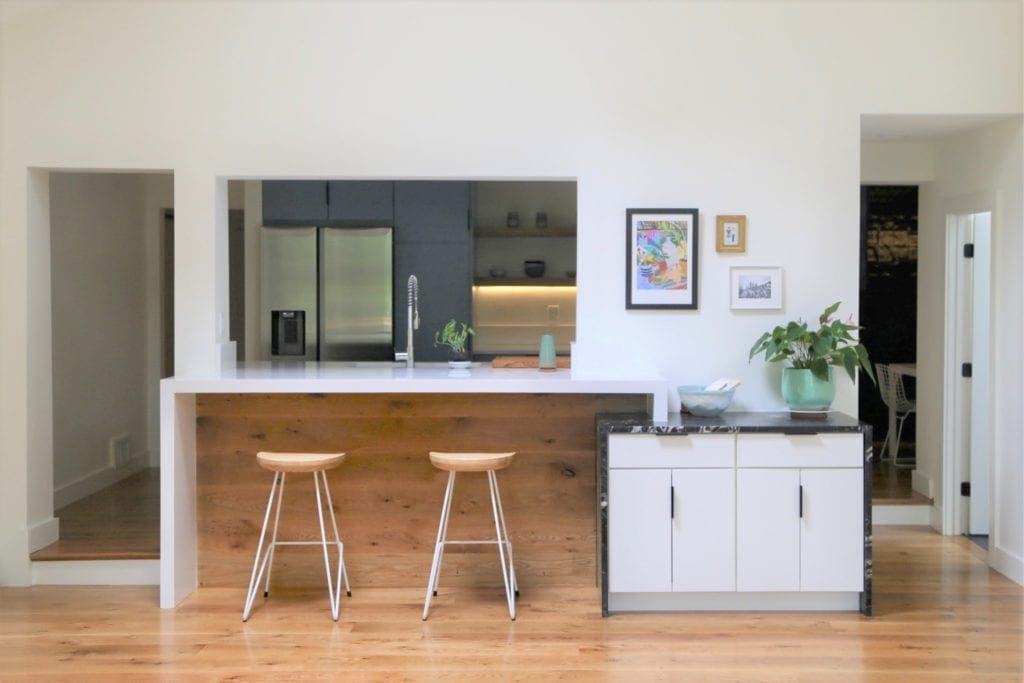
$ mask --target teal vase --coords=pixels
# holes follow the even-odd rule
[[[828,409],[835,397],[835,387],[833,367],[828,366],[828,381],[817,378],[810,369],[784,368],[782,376],[782,394],[783,398],[792,410],[803,411],[822,411]]]

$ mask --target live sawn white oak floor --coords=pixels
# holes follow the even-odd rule
[[[479,680],[497,679],[835,681],[1024,680],[1024,589],[986,567],[977,548],[964,539],[943,537],[923,528],[888,527],[875,530],[875,614],[872,619],[853,613],[737,613],[627,614],[601,619],[596,587],[523,586],[518,621],[510,623],[499,588],[441,588],[428,622],[421,622],[423,587],[362,589],[353,575],[353,598],[343,598],[340,623],[330,621],[325,592],[277,590],[266,604],[258,604],[248,624],[239,620],[244,589],[200,589],[176,610],[159,610],[156,588],[37,587],[0,589],[0,679],[133,680],[164,679]]]

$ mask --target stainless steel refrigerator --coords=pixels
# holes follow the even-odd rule
[[[393,360],[393,234],[391,228],[263,227],[261,238],[261,339],[264,357],[272,360],[329,361]]]

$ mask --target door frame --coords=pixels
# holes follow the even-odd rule
[[[957,280],[957,263],[961,256],[956,227],[957,216],[981,213],[990,213],[990,249],[994,254],[1000,198],[997,192],[981,192],[953,198],[943,203],[942,212],[944,224],[945,256],[943,401],[942,493],[941,532],[945,535],[959,535],[966,530],[960,503],[959,482],[962,475],[961,454],[957,446],[960,433],[957,411],[962,384],[956,344],[958,327],[957,310],[958,285]],[[998,505],[996,488],[990,485],[988,508],[988,526],[990,535],[994,528],[994,515]],[[989,482],[994,482],[995,458],[990,455],[987,462]],[[992,394],[992,381],[986,389],[989,406],[993,405]],[[989,334],[989,348],[984,350],[991,357],[993,335]],[[972,349],[972,355],[977,355],[980,349]],[[993,275],[990,268],[989,279]]]

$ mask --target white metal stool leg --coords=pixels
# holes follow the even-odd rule
[[[255,558],[250,582],[243,611],[243,622],[249,618],[257,587],[267,560],[270,554],[269,548],[263,562],[260,561],[272,506],[275,490],[278,484],[279,477],[283,478],[283,473],[275,473],[273,478],[264,519]]]
[[[271,541],[268,551],[269,555],[267,562],[265,587],[264,588],[264,598],[269,597],[269,588],[273,564],[274,553],[277,543],[277,536],[286,475],[283,471],[280,475],[280,482],[274,523]]]
[[[505,547],[508,541],[503,535],[501,522],[499,518],[498,505],[498,495],[496,476],[494,470],[487,470],[488,477],[497,542],[510,617],[513,621],[516,615],[514,590],[509,578],[509,568],[506,564],[505,557]]]
[[[446,541],[447,528],[455,479],[455,472],[450,470],[444,497],[430,576],[428,582],[422,619],[427,620],[432,596],[436,594],[444,545]]]
[[[344,580],[347,596],[351,598],[351,591],[348,577],[343,555],[343,544],[341,541],[333,508],[333,503],[328,484],[326,470],[322,474],[324,481],[324,488],[327,500],[327,507],[330,517],[339,553],[338,559],[341,569],[341,574]]]
[[[513,592],[517,598],[519,593],[514,566],[512,546],[508,532],[506,527],[504,514],[495,472],[494,475],[494,484],[496,495],[498,513],[501,524],[502,533],[505,540],[509,558],[509,563]]]
[[[323,517],[323,503],[320,491],[319,478],[322,473],[326,480],[326,473],[314,472],[314,485],[316,496],[317,510],[325,568],[332,617],[336,622],[339,618],[341,571],[341,563],[338,564],[338,577],[336,583],[337,590],[332,582],[325,528]],[[338,543],[339,559],[341,556],[341,547]]]

